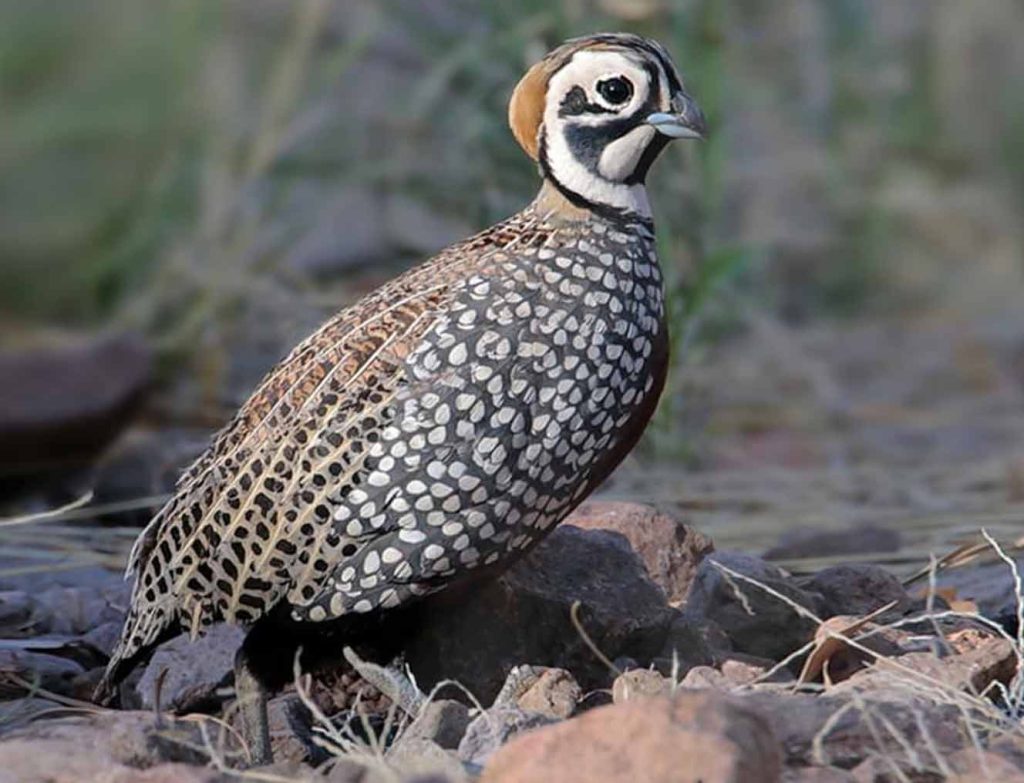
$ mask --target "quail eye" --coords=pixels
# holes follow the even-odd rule
[[[598,82],[596,86],[597,91],[602,98],[610,105],[620,105],[628,101],[632,95],[633,89],[631,82],[627,79],[623,77],[612,77]]]

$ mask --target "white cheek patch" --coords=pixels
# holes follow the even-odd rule
[[[563,187],[593,203],[610,206],[647,217],[652,216],[646,190],[643,185],[628,185],[620,181],[612,181],[592,172],[576,159],[569,149],[563,133],[552,134],[548,133],[546,137],[547,162],[553,176]]]
[[[601,176],[612,181],[621,181],[627,178],[635,171],[641,157],[649,144],[657,133],[655,129],[648,125],[641,125],[623,136],[607,145],[601,155],[598,167]]]

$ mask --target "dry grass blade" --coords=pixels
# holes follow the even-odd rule
[[[977,562],[983,554],[993,549],[993,541],[987,532],[983,531],[982,535],[987,539],[982,542],[963,543],[950,552],[936,560],[933,565],[926,566],[915,572],[903,581],[903,586],[907,587],[927,577],[932,570],[941,571],[964,567]],[[1024,549],[1024,536],[1012,542],[1008,547],[1015,552]]]
[[[623,673],[599,648],[589,635],[583,626],[579,614],[582,603],[577,599],[572,605],[570,611],[570,618],[575,629],[585,644],[598,659],[612,672],[617,676]]]
[[[80,497],[71,502],[53,510],[6,518],[0,518],[0,527],[10,527],[43,521],[64,518],[66,514],[86,506],[94,497],[93,491],[89,490]]]

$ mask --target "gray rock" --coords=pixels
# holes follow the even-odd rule
[[[674,618],[662,649],[654,661],[658,669],[664,674],[670,674],[674,669],[677,674],[684,673],[693,666],[710,665],[725,658],[733,649],[732,642],[721,628],[714,621],[689,617],[680,613]]]
[[[109,658],[120,636],[122,625],[121,620],[103,623],[95,627],[82,636],[82,641],[101,652]]]
[[[912,602],[900,579],[885,569],[871,564],[835,565],[822,569],[808,579],[799,582],[806,590],[822,595],[821,610],[823,619],[839,615],[861,616],[866,615],[891,602],[896,604],[891,612],[894,618],[904,614],[911,606]]]
[[[816,627],[815,623],[802,617],[784,601],[749,582],[726,575],[713,564],[719,563],[738,573],[763,584],[813,613],[818,611],[820,597],[800,588],[781,570],[753,556],[730,552],[718,552],[702,562],[693,584],[684,614],[687,618],[699,622],[712,620],[724,631],[737,651],[772,660],[779,660],[800,647],[810,639]]]
[[[40,345],[15,353],[0,354],[0,377],[5,381],[0,387],[0,465],[6,473],[23,470],[26,465],[87,460],[99,453],[121,431],[140,402],[151,379],[151,356],[148,346],[138,336],[113,335],[99,338],[76,336],[59,345]]]
[[[128,605],[129,585],[115,578],[102,586],[52,587],[33,596],[32,625],[37,632],[56,634],[79,635],[86,634],[104,623],[121,622],[124,616],[124,607]]]
[[[323,749],[316,746],[312,741],[312,715],[295,693],[282,693],[269,700],[268,705],[268,721],[274,758],[276,763],[294,764],[309,761],[321,761],[327,754]]]
[[[18,634],[28,622],[32,614],[33,602],[29,595],[21,590],[0,591],[0,631],[5,636]]]
[[[135,779],[145,769],[145,780],[154,783],[175,781],[211,783],[220,777],[204,766],[208,758],[201,749],[204,741],[195,722],[178,722],[147,712],[112,711],[32,722],[5,735],[0,747],[0,768],[5,780],[43,780],[59,783],[87,781]],[[215,746],[220,740],[217,726],[211,726],[211,736]]]
[[[28,723],[41,713],[67,709],[63,705],[45,698],[33,697],[27,697],[0,702],[0,735],[22,726]]]
[[[10,674],[16,676],[30,687],[34,685],[56,693],[67,695],[71,693],[73,680],[85,670],[81,664],[69,659],[45,653],[26,650],[0,649],[0,695],[17,696],[25,693],[27,687],[10,678]]]
[[[245,636],[244,628],[227,624],[213,625],[206,634],[192,642],[187,635],[180,635],[159,646],[153,655],[135,689],[144,709],[156,708],[158,690],[161,709],[182,712],[190,711],[213,697],[216,690],[227,682],[233,668],[235,655]]]
[[[563,525],[502,577],[466,590],[443,594],[422,613],[420,630],[411,635],[405,656],[420,685],[428,689],[443,678],[458,681],[486,704],[497,694],[507,673],[523,661],[569,670],[585,690],[603,687],[610,683],[609,670],[593,653],[571,622],[570,608],[579,600],[581,624],[598,649],[612,660],[625,654],[641,662],[649,661],[662,647],[674,613],[666,604],[663,592],[646,576],[643,564],[621,535],[604,531],[586,531]]]
[[[556,722],[550,717],[536,713],[531,713],[515,707],[494,707],[476,716],[467,728],[465,735],[459,745],[457,755],[465,763],[482,767],[496,751],[513,737],[522,732]]]
[[[1008,566],[1000,562],[976,567],[953,569],[940,573],[937,580],[938,586],[954,588],[959,599],[971,600],[977,604],[980,613],[987,617],[1015,624],[1016,598],[1012,573]],[[1024,573],[1024,557],[1018,557],[1015,561],[1019,570]]]
[[[768,717],[785,754],[787,764],[797,766],[816,764],[849,768],[864,758],[868,749],[881,755],[902,753],[904,741],[914,747],[923,747],[927,740],[942,754],[963,746],[968,737],[963,724],[963,717],[954,704],[937,704],[924,698],[916,699],[910,694],[884,694],[885,700],[876,699],[876,694],[865,694],[862,709],[851,709],[849,698],[837,698],[773,691],[758,691],[737,697]],[[882,737],[883,747],[877,747],[875,729],[883,719],[897,732],[898,740],[887,730]],[[816,736],[823,756],[816,757]]]
[[[437,781],[441,783],[460,783],[469,781],[469,777],[457,756],[441,747],[436,743],[422,737],[407,737],[402,739],[386,754],[386,761],[391,768],[402,776],[402,781]]]
[[[469,708],[460,702],[448,699],[438,699],[426,704],[406,731],[406,736],[426,739],[434,742],[443,749],[450,750],[457,749],[471,720]]]

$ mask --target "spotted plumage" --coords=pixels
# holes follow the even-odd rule
[[[259,625],[284,612],[295,627],[312,628],[394,609],[478,574],[503,568],[538,541],[604,479],[634,444],[654,409],[665,375],[667,344],[662,284],[643,184],[647,169],[669,137],[701,134],[704,123],[661,46],[635,36],[609,35],[569,41],[528,72],[512,96],[509,121],[520,144],[538,163],[545,181],[537,198],[519,214],[437,255],[332,318],[281,362],[179,482],[175,495],[145,529],[131,553],[128,571],[136,578],[129,615],[100,691],[109,690],[158,640],[181,630],[194,634],[216,621]]]

